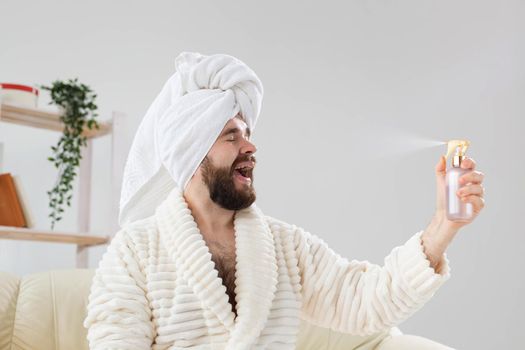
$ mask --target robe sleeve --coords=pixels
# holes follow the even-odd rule
[[[413,314],[424,305],[450,276],[449,260],[444,252],[439,272],[433,269],[423,250],[421,235],[423,231],[417,232],[402,245],[394,248],[389,255],[385,257],[383,266],[373,264],[367,261],[347,260],[336,253],[320,238],[296,226],[294,234],[294,243],[297,250],[302,289],[302,303],[301,318],[316,325],[345,333],[360,335],[368,335],[383,331],[399,324]]]
[[[112,240],[101,260],[93,278],[88,300],[87,315],[84,321],[84,327],[88,328],[87,338],[90,350],[107,349],[150,349],[154,338],[154,327],[150,317],[152,313],[146,297],[145,277],[140,267],[137,256],[132,247],[131,241],[125,230],[120,230]]]

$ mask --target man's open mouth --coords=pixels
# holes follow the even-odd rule
[[[253,169],[248,167],[244,167],[244,168],[235,169],[234,172],[234,176],[243,182],[251,182],[252,172]]]

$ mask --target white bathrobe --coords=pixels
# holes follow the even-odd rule
[[[304,321],[340,332],[363,336],[383,332],[405,320],[423,306],[450,276],[449,261],[444,253],[441,271],[433,271],[424,253],[419,231],[402,245],[395,247],[385,259],[383,266],[372,264],[367,261],[347,260],[329,248],[323,240],[299,227],[263,214],[255,204],[236,213],[234,220],[236,251],[236,273],[235,288],[238,317],[234,314],[227,294],[213,262],[212,257],[180,190],[176,187],[156,210],[154,215],[131,223],[116,233],[94,276],[84,327],[88,327],[88,341],[92,349],[295,349],[300,322]]]

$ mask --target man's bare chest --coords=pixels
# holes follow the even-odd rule
[[[227,293],[229,297],[229,301],[232,306],[233,311],[236,312],[235,291],[235,279],[236,263],[235,242],[228,243],[216,241],[210,241],[206,243],[212,255],[212,259],[218,272],[218,276],[222,279],[223,284],[226,288]]]

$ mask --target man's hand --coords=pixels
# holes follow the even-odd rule
[[[470,170],[459,178],[460,186],[467,184],[459,190],[457,194],[464,203],[471,203],[473,207],[473,215],[469,220],[460,222],[450,221],[446,216],[446,161],[445,156],[441,156],[435,168],[436,178],[436,211],[429,225],[422,236],[423,243],[425,252],[430,261],[432,266],[438,271],[442,255],[460,228],[472,222],[478,215],[485,206],[483,181],[484,175],[482,172],[475,170],[476,164],[472,158],[465,157],[461,164],[461,168]]]
[[[473,216],[467,221],[459,222],[451,221],[446,218],[446,164],[445,155],[441,157],[435,168],[437,185],[437,192],[436,215],[443,220],[443,225],[450,231],[457,231],[462,227],[472,222],[478,215],[485,205],[484,197],[484,188],[482,184],[484,177],[482,172],[475,170],[476,164],[472,158],[465,157],[461,164],[461,168],[470,170],[459,178],[460,186],[467,184],[459,190],[457,194],[464,203],[471,203],[473,207]]]

